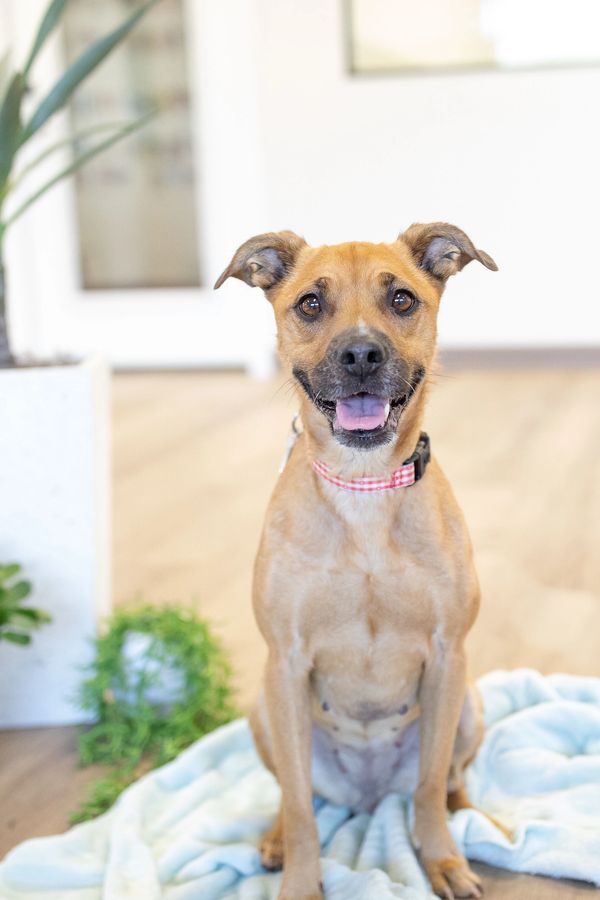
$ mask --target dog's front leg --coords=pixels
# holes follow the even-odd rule
[[[462,640],[434,636],[432,654],[425,667],[420,684],[419,701],[421,706],[420,733],[420,772],[419,783],[414,798],[415,818],[414,839],[434,891],[440,896],[448,898],[461,897],[480,897],[482,893],[480,880],[470,869],[465,859],[459,852],[448,830],[446,818],[446,802],[448,778],[454,744],[466,688],[466,666]]]
[[[282,806],[284,849],[284,874],[279,900],[318,900],[322,897],[320,885],[320,847],[312,803],[311,759],[312,729],[309,700],[309,667],[305,660],[296,659],[294,654],[271,650],[267,664],[265,682],[265,697],[270,728],[273,759],[282,794]]]

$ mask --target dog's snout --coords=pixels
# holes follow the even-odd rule
[[[339,355],[339,361],[341,365],[349,374],[363,378],[376,372],[387,359],[387,350],[382,344],[373,340],[360,340],[353,341],[342,348]]]

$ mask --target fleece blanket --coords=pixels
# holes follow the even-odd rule
[[[5,900],[231,900],[265,900],[276,897],[281,876],[262,870],[257,849],[261,833],[270,825],[278,806],[279,790],[272,776],[259,763],[246,720],[237,721],[200,740],[167,766],[150,773],[128,789],[109,813],[59,836],[30,840],[13,850],[0,865],[0,897]],[[452,836],[468,858],[519,871],[583,879],[600,885],[600,679],[558,675],[545,677],[531,670],[492,673],[479,680],[486,716],[486,735],[478,755],[468,772],[468,786],[474,802],[515,829],[510,842],[480,812],[463,810],[451,817]],[[315,808],[321,840],[326,900],[420,900],[433,897],[410,844],[410,802],[391,793],[371,815],[351,813],[315,797]]]

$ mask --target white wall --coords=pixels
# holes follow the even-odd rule
[[[290,227],[316,243],[353,239],[388,240],[413,221],[447,220],[462,226],[478,245],[492,254],[501,268],[496,275],[473,263],[449,286],[441,320],[441,342],[446,345],[600,345],[600,292],[594,264],[598,253],[600,192],[600,126],[597,112],[600,95],[600,69],[354,78],[347,76],[340,0],[260,0],[260,101],[266,160],[268,203],[273,228]]]

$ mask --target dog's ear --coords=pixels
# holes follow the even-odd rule
[[[290,231],[283,231],[272,233],[266,233],[251,238],[239,247],[228,266],[214,284],[216,290],[230,277],[235,277],[252,286],[258,286],[267,292],[285,278],[293,270],[299,251],[307,245],[303,238]]]
[[[498,267],[492,258],[484,251],[476,249],[467,235],[457,227],[444,222],[425,224],[413,224],[403,233],[397,239],[407,245],[415,258],[419,267],[444,283],[448,277],[459,271],[472,260],[477,260],[489,269],[496,271]]]

